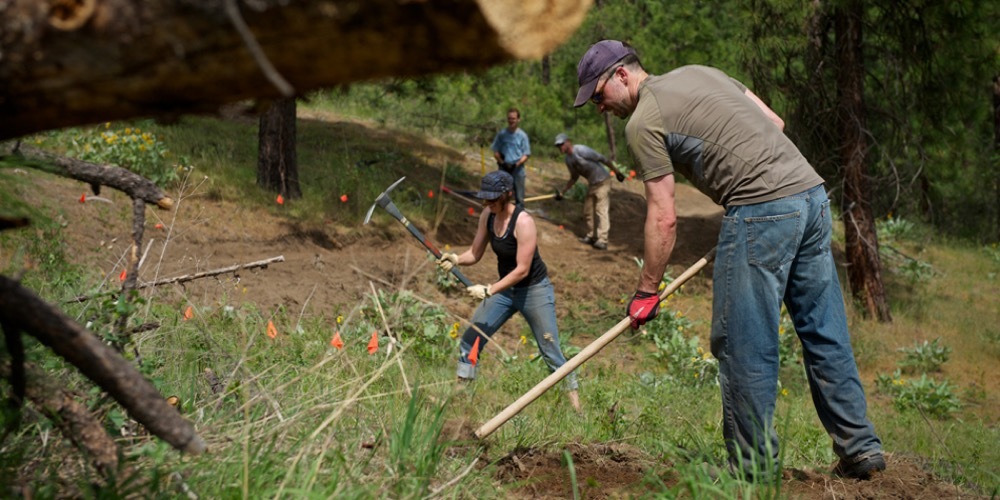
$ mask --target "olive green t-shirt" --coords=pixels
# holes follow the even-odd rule
[[[639,86],[639,101],[626,126],[626,138],[634,159],[638,162],[642,180],[649,180],[678,171],[701,191],[722,206],[755,204],[798,193],[821,184],[823,180],[791,141],[744,92],[746,87],[719,70],[704,66],[691,65],[681,67],[663,75],[649,77]]]

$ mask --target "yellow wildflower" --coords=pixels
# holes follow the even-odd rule
[[[521,337],[520,335],[520,342],[522,345],[526,345],[527,341],[527,340],[526,336],[522,335]]]
[[[338,315],[336,319],[336,323],[338,324],[342,324],[344,319],[342,315]]]
[[[782,395],[780,396],[788,396],[789,393],[787,389],[782,389],[780,394]]]

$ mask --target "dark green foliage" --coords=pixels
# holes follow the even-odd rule
[[[674,2],[633,0],[597,2],[576,34],[549,55],[549,82],[544,82],[542,64],[537,61],[516,62],[484,71],[353,85],[350,89],[319,93],[314,100],[335,108],[373,114],[377,120],[432,133],[459,145],[487,148],[496,132],[505,125],[505,110],[514,105],[522,111],[522,127],[532,139],[533,158],[558,159],[559,153],[550,143],[555,134],[566,131],[576,142],[609,151],[604,121],[590,105],[577,109],[571,106],[577,87],[576,64],[589,45],[604,38],[621,39],[635,45],[648,71],[657,75],[684,64],[708,64],[723,69],[750,86],[786,120],[786,131],[825,177],[836,197],[843,161],[838,154],[836,39],[830,16],[843,2],[810,3],[785,0]],[[863,54],[873,215],[880,218],[890,212],[915,220],[922,220],[962,236],[988,241],[1000,239],[1000,162],[992,144],[991,82],[1000,62],[994,23],[1000,14],[997,2],[974,0],[944,3],[921,0],[914,2],[883,1],[865,5]],[[630,165],[622,131],[624,122],[612,119],[619,159]]]

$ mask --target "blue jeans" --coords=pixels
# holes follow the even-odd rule
[[[731,464],[748,472],[775,472],[778,458],[778,440],[773,421],[776,402],[779,361],[778,329],[782,301],[788,310],[803,349],[804,364],[816,412],[833,442],[833,451],[840,457],[852,457],[881,451],[881,443],[866,415],[866,401],[850,342],[843,299],[830,246],[832,227],[830,204],[822,184],[808,191],[769,202],[728,208],[722,222],[714,269],[711,351],[719,361],[724,436]]]
[[[460,343],[460,355],[457,372],[458,377],[465,379],[475,379],[477,368],[469,362],[468,355],[477,337],[479,338],[479,352],[482,352],[492,335],[516,312],[520,312],[528,322],[542,356],[550,371],[554,371],[565,364],[566,360],[560,348],[555,309],[555,300],[554,289],[548,277],[533,285],[517,288],[509,288],[485,299],[474,314],[472,322],[474,326],[465,330]],[[578,386],[575,371],[565,378],[565,386],[567,390],[576,390]],[[482,331],[482,337],[476,328]]]
[[[515,169],[512,175],[514,180],[514,184],[515,204],[523,209],[525,196],[526,174],[526,166],[523,165]]]

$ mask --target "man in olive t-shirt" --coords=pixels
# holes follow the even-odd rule
[[[783,132],[784,122],[750,90],[718,69],[687,65],[660,76],[647,74],[633,49],[619,41],[605,40],[591,46],[578,65],[579,90],[574,106],[593,102],[599,111],[629,118],[625,131],[631,153],[639,166],[647,200],[643,265],[637,289],[627,308],[634,329],[655,317],[659,307],[658,287],[676,240],[677,218],[674,205],[674,172],[680,172],[696,187],[725,208],[714,263],[711,350],[719,362],[719,380],[723,405],[723,432],[732,474],[759,479],[776,479],[779,447],[774,422],[779,356],[778,328],[782,303],[786,306],[803,347],[805,369],[819,418],[833,441],[833,450],[840,459],[833,471],[841,476],[866,479],[886,468],[881,443],[866,415],[866,402],[849,338],[843,298],[830,247],[833,217],[822,179]]]

